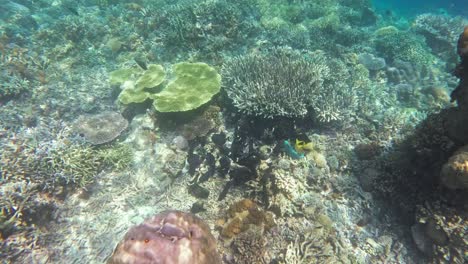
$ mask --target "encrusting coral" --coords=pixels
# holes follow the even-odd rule
[[[226,239],[230,239],[238,235],[242,232],[249,230],[250,225],[260,226],[267,230],[274,226],[274,221],[273,216],[269,213],[264,211],[253,201],[249,199],[243,199],[231,205],[228,210],[226,220],[220,220],[218,224],[222,225],[221,232],[221,236]]]
[[[82,134],[86,141],[94,145],[98,145],[103,144],[109,142],[113,140],[121,134],[128,126],[128,122],[120,113],[112,112],[105,112],[95,115],[90,115],[80,116],[75,123],[74,127],[76,132]]]
[[[170,264],[222,264],[220,256],[216,249],[216,241],[211,233],[209,227],[201,219],[194,215],[177,211],[166,211],[146,220],[141,224],[133,227],[129,230],[123,239],[117,246],[107,264],[161,263]]]

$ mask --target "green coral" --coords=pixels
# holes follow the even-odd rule
[[[132,83],[131,85],[122,90],[122,91],[119,95],[118,99],[121,103],[125,104],[136,103],[141,103],[145,101],[149,97],[149,93],[143,90],[140,90],[136,89],[134,84]]]
[[[124,69],[115,71],[110,74],[110,82],[114,84],[119,84],[124,83],[124,87],[118,98],[121,103],[126,104],[143,102],[149,98],[154,100],[153,105],[155,109],[161,112],[177,112],[193,110],[210,101],[213,96],[219,92],[221,84],[221,77],[214,68],[205,63],[194,63],[182,62],[173,66],[173,71],[175,75],[175,79],[168,84],[161,92],[157,93],[150,89],[160,85],[165,79],[166,75],[164,69],[161,65],[151,64],[139,77],[137,72],[133,69]],[[135,81],[138,76],[139,78]]]
[[[164,81],[165,77],[165,73],[164,68],[160,65],[150,64],[148,68],[143,74],[137,81],[135,85],[135,89],[139,90],[147,88],[151,88],[155,87],[159,85]]]
[[[81,187],[85,187],[94,182],[96,176],[103,168],[108,167],[114,170],[123,170],[129,167],[133,160],[133,153],[129,146],[124,144],[114,144],[109,147],[99,148],[77,145],[72,145],[66,148],[61,148],[50,151],[50,155],[42,160],[40,168],[44,174],[57,176],[60,178],[53,181],[62,180],[66,184],[70,183]]]
[[[121,103],[125,104],[136,103],[140,103],[145,101],[149,97],[150,93],[147,89],[156,87],[162,83],[165,79],[165,73],[164,69],[161,65],[151,64],[146,71],[142,71],[136,68],[131,68],[121,69],[111,72],[109,78],[111,84],[121,84],[125,83],[123,89],[118,98]]]
[[[19,95],[24,92],[28,91],[30,88],[30,84],[29,80],[28,80],[16,75],[11,75],[1,74],[0,77],[0,99]]]
[[[133,154],[132,150],[128,145],[124,144],[116,144],[108,148],[100,149],[98,155],[102,160],[105,166],[111,167],[113,169],[120,171],[126,169],[130,166],[133,161]]]
[[[211,67],[205,63],[191,63],[183,62],[172,66],[176,77],[177,78],[170,83],[159,93],[152,96],[154,100],[153,106],[160,112],[177,112],[193,110],[210,101],[213,96],[219,92],[221,84],[221,77],[213,67]]]
[[[109,76],[109,80],[111,85],[119,85],[123,83],[128,80],[131,80],[133,76],[140,74],[141,74],[141,70],[137,68],[125,68],[123,69],[119,69],[111,72]]]
[[[52,175],[56,175],[67,183],[72,183],[78,185],[76,186],[84,187],[93,182],[96,176],[99,172],[102,166],[102,160],[97,151],[90,147],[79,146],[77,145],[73,145],[66,148],[63,148],[52,150],[48,157],[42,160],[42,169]]]

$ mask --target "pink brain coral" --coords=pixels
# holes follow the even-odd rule
[[[133,227],[128,231],[124,238],[117,246],[107,264],[200,264],[215,264],[222,263],[219,255],[216,249],[216,241],[211,233],[209,227],[201,219],[194,215],[177,211],[166,211],[146,220],[141,224]]]

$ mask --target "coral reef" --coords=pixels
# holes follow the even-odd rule
[[[374,34],[374,41],[376,49],[379,53],[379,55],[384,57],[387,61],[391,63],[397,60],[407,61],[416,65],[430,65],[435,56],[430,53],[427,46],[423,40],[405,31],[401,31],[394,27],[385,27],[377,30]]]
[[[0,77],[2,81],[2,85],[0,87],[0,99],[5,99],[11,97],[16,96],[26,91],[28,91],[29,85],[29,81],[26,79],[22,79],[22,78],[15,75],[5,75],[3,71],[1,76]]]
[[[432,109],[442,109],[450,106],[449,100],[447,100],[448,91],[452,89],[456,80],[451,74],[443,72],[441,65],[434,64],[426,65],[420,65],[398,60],[393,63],[391,67],[387,67],[385,72],[388,84],[396,91],[396,94],[401,104],[406,107],[411,107],[426,112]]]
[[[466,57],[461,55],[462,59],[454,74],[460,78],[460,83],[452,94],[452,100],[457,100],[458,104],[442,111],[428,116],[406,139],[402,141],[396,149],[382,156],[381,165],[383,170],[392,172],[378,176],[373,189],[386,197],[392,197],[392,203],[400,210],[401,216],[411,224],[412,237],[415,244],[420,251],[430,258],[432,263],[461,263],[466,262],[466,257],[461,252],[466,252],[466,241],[462,242],[462,237],[466,237],[466,228],[460,228],[460,223],[464,221],[466,208],[466,150],[464,146],[468,143],[466,122],[462,121],[468,112],[465,104],[466,78]],[[461,34],[459,39],[463,40],[464,34]],[[410,218],[417,219],[415,223]]]
[[[111,85],[120,85],[129,80],[133,79],[138,75],[142,73],[142,69],[140,68],[132,67],[134,68],[128,68],[120,69],[113,71],[109,73],[109,81]],[[155,65],[156,69],[160,68],[159,67]]]
[[[153,88],[157,86],[163,82],[166,76],[163,67],[160,65],[149,64],[151,65],[145,66],[145,70],[140,77],[136,80],[135,87],[136,90],[142,90],[146,88]]]
[[[133,163],[133,152],[130,146],[126,144],[118,143],[119,144],[110,145],[109,147],[100,149],[97,154],[105,167],[109,167],[114,170],[118,170],[118,171],[126,169]]]
[[[201,242],[173,222],[149,223],[155,219],[184,219],[200,225],[193,215],[170,211],[143,222],[145,218],[173,208],[199,214],[206,222],[200,230],[208,235],[208,226],[215,226],[219,232],[219,243],[210,235],[193,253],[219,250],[225,263],[466,263],[466,226],[465,149],[468,143],[467,30],[459,37],[457,50],[462,59],[454,74],[462,80],[448,101],[457,79],[449,76],[458,59],[453,50],[464,20],[440,11],[409,17],[396,10],[378,10],[370,0],[334,0],[314,1],[292,0],[166,0],[125,2],[120,0],[46,1],[7,0],[0,13],[0,257],[4,263],[105,263],[128,228],[134,226],[117,248],[111,263],[130,252],[153,246],[170,259],[178,246]],[[178,68],[203,69],[190,76],[180,76]],[[125,120],[113,122],[116,107],[130,124],[127,133]],[[104,115],[91,126],[79,129],[95,116]],[[100,128],[113,131],[101,137]],[[214,262],[222,262],[217,253]],[[201,245],[210,242],[209,250]]]
[[[222,263],[216,248],[216,240],[212,235],[208,226],[201,219],[194,215],[177,211],[166,211],[146,220],[141,224],[133,227],[129,230],[123,239],[117,246],[112,255],[107,262],[108,264],[141,263],[152,263],[213,264]]]
[[[0,31],[0,65],[2,69],[0,73],[0,102],[5,101],[21,94],[33,91],[35,85],[42,83],[43,84],[47,82],[45,78],[45,71],[49,65],[48,60],[35,54],[30,54],[26,48],[16,44],[8,43],[12,40]]]
[[[214,122],[210,119],[205,117],[206,116],[200,116],[185,124],[181,127],[181,131],[184,137],[188,140],[192,140],[199,137],[202,137],[208,134],[215,126]]]
[[[418,15],[412,25],[412,30],[424,36],[427,44],[432,50],[436,54],[445,59],[447,63],[454,64],[456,63],[456,58],[454,52],[456,49],[456,45],[458,38],[459,31],[462,30],[467,21],[461,17],[450,17],[450,16],[427,13],[425,14]]]
[[[132,167],[136,176],[133,180],[135,184],[140,187],[151,187],[154,193],[163,192],[182,172],[184,168],[187,156],[187,152],[180,150],[171,148],[169,143],[163,143],[158,140],[159,135],[156,134],[154,120],[148,115],[136,115],[133,119],[130,125],[130,132],[124,143],[130,146],[133,152],[133,160]]]
[[[368,70],[372,70],[374,71],[382,69],[386,66],[386,63],[384,59],[382,58],[376,57],[372,54],[368,53],[363,53],[358,56],[359,63],[363,64]]]
[[[243,40],[252,36],[260,31],[257,21],[259,17],[259,13],[255,1],[247,0],[243,0],[234,2],[222,0],[220,1],[201,1],[197,2],[187,1],[181,1],[175,5],[171,4],[158,5],[154,7],[162,12],[150,12],[149,15],[153,17],[155,23],[161,29],[154,33],[153,38],[164,45],[158,48],[164,52],[158,52],[154,56],[163,57],[172,57],[181,52],[191,51],[215,60],[220,60],[220,52],[227,47],[234,49],[239,46],[243,45]]]

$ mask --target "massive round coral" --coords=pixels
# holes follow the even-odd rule
[[[177,211],[166,211],[146,220],[141,224],[133,227],[128,231],[124,238],[117,246],[107,264],[155,264],[159,263],[170,264],[215,264],[222,263],[219,255],[216,249],[216,241],[211,233],[209,227],[201,219],[194,215]]]

